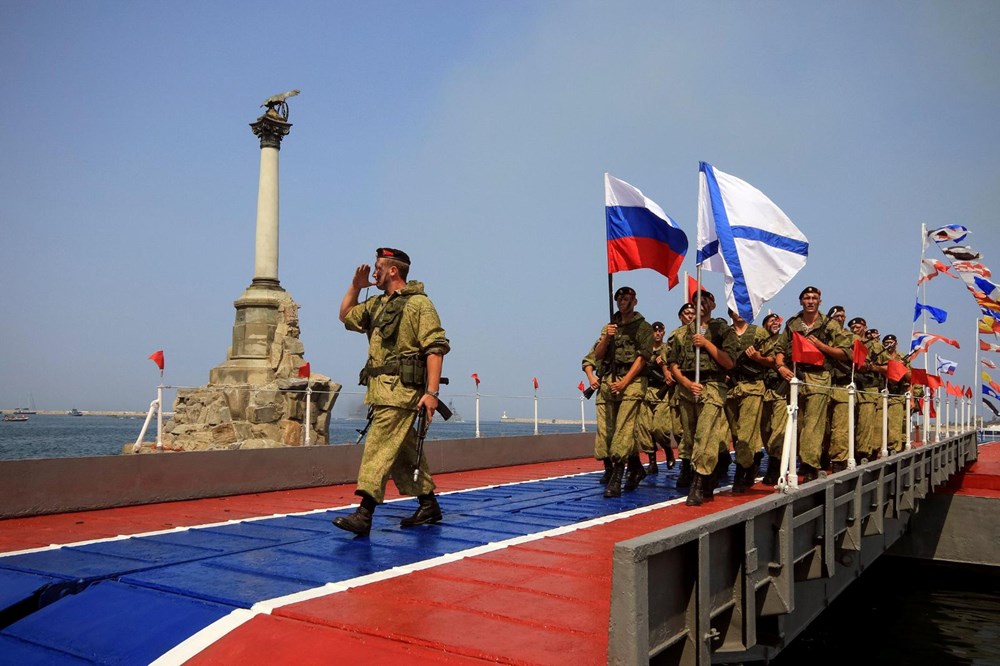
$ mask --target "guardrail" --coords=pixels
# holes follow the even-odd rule
[[[652,663],[694,665],[771,659],[857,577],[904,533],[918,502],[977,457],[976,432],[970,431],[924,447],[917,447],[729,510],[615,544],[607,663],[625,665]]]

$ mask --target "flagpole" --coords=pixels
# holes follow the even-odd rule
[[[538,427],[538,406],[537,385],[534,390],[534,434],[537,435],[539,434]]]
[[[979,345],[979,324],[977,319],[975,323],[976,330],[974,340],[975,361],[973,371],[973,387],[981,384],[982,380],[981,375],[981,365],[979,355],[980,350]],[[981,393],[981,389],[978,393],[973,389],[972,410],[972,422],[973,430],[976,430],[978,426],[977,422],[978,406],[976,399]]]
[[[582,392],[580,397],[581,415],[581,432],[586,432],[585,421],[585,399]]]
[[[696,268],[696,279],[698,290],[696,294],[696,333],[702,333],[702,300],[701,273],[702,269],[699,263]],[[695,345],[695,383],[700,384],[700,358],[701,348]],[[696,396],[696,400],[700,397],[701,396]]]
[[[475,438],[481,438],[480,429],[480,394],[477,383],[476,393],[475,410]]]
[[[306,400],[305,413],[305,446],[310,446],[311,444],[310,430],[311,418],[311,399],[312,391],[310,378],[306,378],[307,385],[305,393]]]
[[[921,258],[920,263],[921,267],[925,258],[927,243],[927,230],[925,224],[921,224]],[[930,426],[930,411],[929,408],[922,414],[923,419],[922,438],[924,444],[927,440],[927,436]],[[921,309],[922,317],[923,332],[927,334],[926,310]],[[922,298],[922,302],[926,302],[926,281],[920,283]],[[929,362],[927,356],[927,352],[925,352],[925,373],[929,372]],[[918,268],[918,277],[920,272]]]

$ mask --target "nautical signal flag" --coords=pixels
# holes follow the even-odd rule
[[[853,348],[852,353],[853,359],[853,363],[856,368],[861,368],[864,364],[868,355],[868,349],[860,339],[855,339],[853,343]]]
[[[941,323],[945,323],[947,319],[948,314],[945,310],[931,306],[922,304],[918,300],[915,304],[914,316],[913,321],[916,322],[919,318],[922,311],[928,313],[934,321]]]
[[[803,363],[815,365],[822,365],[825,359],[824,355],[815,345],[799,332],[793,330],[792,335],[792,354],[793,362],[798,363]]]
[[[953,242],[962,242],[967,236],[969,232],[965,226],[953,224],[927,231],[927,234],[930,239],[938,243]]]
[[[918,284],[928,281],[941,274],[957,279],[955,275],[951,274],[948,266],[939,260],[924,259],[921,261],[920,276],[918,280]]]
[[[533,377],[533,385],[536,390],[539,388],[539,383],[537,379],[538,378]]]
[[[959,344],[956,340],[947,338],[939,335],[926,333],[914,332],[912,336],[910,352],[926,352],[933,343],[938,341],[942,341],[956,348],[960,348]]]
[[[991,369],[997,369],[998,366],[992,361],[988,359],[982,359],[981,362],[982,365]]]
[[[674,220],[669,217],[658,204],[647,198],[640,190],[625,182],[605,173],[608,273],[645,268],[653,269],[666,277],[671,289],[679,283],[678,273],[688,248],[687,237]]]
[[[899,382],[904,378],[908,371],[908,370],[905,364],[895,359],[890,359],[887,364],[887,378],[893,382]]]
[[[162,375],[164,368],[165,363],[164,358],[164,350],[158,350],[150,355],[148,358],[153,361],[157,365],[160,370]]]
[[[308,379],[311,375],[311,368],[310,363],[306,362],[298,368],[298,378],[306,378]]]
[[[992,380],[992,378],[984,370],[981,374],[983,380],[992,387],[996,391],[1000,392],[1000,384]]]
[[[981,399],[985,405],[993,412],[996,417],[1000,417],[1000,411],[991,403],[985,398]]]
[[[936,355],[935,356],[937,367],[937,373],[940,374],[954,375],[957,369],[957,363]]]
[[[705,270],[724,273],[727,305],[749,323],[754,320],[765,302],[774,297],[805,265],[809,247],[808,239],[768,197],[746,182],[716,169],[705,161],[699,165],[699,197],[697,263]]]
[[[982,391],[983,395],[990,397],[996,400],[1000,400],[1000,394],[990,386],[984,384],[982,387]]]
[[[480,384],[480,379],[478,375],[478,373],[474,373],[470,376],[475,382],[476,387],[478,388]]]
[[[986,342],[980,339],[980,349],[983,351],[987,351],[1000,352],[1000,345],[992,344]]]

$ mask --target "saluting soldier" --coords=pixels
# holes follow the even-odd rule
[[[723,345],[730,326],[722,319],[710,317],[715,305],[714,296],[708,291],[700,290],[700,307],[695,320],[675,331],[668,349],[668,364],[678,384],[678,398],[684,436],[684,447],[692,452],[690,460],[682,458],[682,468],[689,467],[693,476],[686,504],[690,506],[697,506],[712,498],[717,479],[716,472],[721,460],[720,446],[729,436],[724,410],[727,389],[725,382],[726,372],[733,367],[733,357]],[[696,357],[695,348],[702,350]]]
[[[746,322],[735,310],[728,310],[732,323],[723,346],[733,349],[735,366],[729,371],[729,385],[726,403],[726,416],[731,430],[737,463],[733,483],[732,492],[737,494],[745,492],[754,485],[762,454],[761,416],[765,392],[764,377],[766,370],[764,359],[757,349],[769,338],[764,328]]]
[[[609,325],[605,325],[594,347],[593,359],[601,365],[599,391],[604,403],[603,428],[598,424],[598,438],[604,441],[595,441],[595,455],[610,458],[611,469],[604,497],[617,497],[621,495],[626,462],[628,462],[628,476],[624,490],[634,490],[647,474],[638,455],[639,448],[636,436],[640,407],[645,398],[647,382],[644,370],[652,355],[652,327],[635,308],[637,300],[635,291],[630,287],[619,287],[614,296],[618,309]]]
[[[377,248],[374,273],[368,264],[359,265],[341,303],[339,316],[346,329],[367,334],[369,341],[368,359],[361,374],[361,383],[367,387],[365,401],[371,408],[371,421],[361,463],[355,494],[361,497],[361,504],[352,515],[334,519],[333,525],[361,536],[369,535],[374,510],[383,500],[386,485],[390,476],[401,494],[418,496],[420,506],[413,515],[400,521],[403,528],[442,521],[442,513],[434,494],[435,487],[425,456],[417,456],[417,435],[413,425],[419,410],[425,410],[427,422],[431,420],[439,400],[439,386],[444,355],[450,351],[450,345],[434,305],[425,293],[422,282],[407,280],[411,262],[406,252],[391,248]],[[374,285],[384,293],[358,303],[361,290]],[[414,477],[415,467],[420,473]]]
[[[777,355],[778,371],[784,379],[791,381],[795,375],[786,363],[791,360],[793,336],[795,332],[802,335],[824,354],[823,362],[819,364],[797,363],[798,376],[803,383],[799,391],[800,417],[798,423],[799,452],[801,460],[799,471],[805,482],[817,479],[821,465],[822,442],[827,423],[831,384],[831,359],[845,360],[849,359],[850,338],[837,321],[826,316],[819,311],[821,291],[813,286],[807,286],[800,294],[799,299],[802,310],[787,322],[780,350]]]

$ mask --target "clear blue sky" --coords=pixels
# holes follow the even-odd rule
[[[1000,272],[1000,76],[1000,5],[994,2],[337,2],[13,2],[0,4],[0,78],[7,99],[0,167],[0,409],[22,405],[32,394],[39,409],[146,409],[160,377],[148,354],[165,349],[169,385],[201,386],[230,344],[235,301],[252,279],[259,145],[249,128],[266,96],[297,87],[303,93],[290,101],[292,129],[281,150],[281,283],[299,301],[307,361],[355,393],[366,340],[341,328],[336,310],[354,269],[382,244],[406,249],[414,260],[411,277],[425,281],[454,346],[444,365],[456,405],[471,419],[472,372],[479,372],[484,395],[528,396],[538,376],[543,417],[578,416],[579,363],[608,315],[602,173],[606,171],[637,186],[675,218],[695,245],[699,159],[752,183],[778,204],[810,239],[809,263],[770,305],[786,317],[798,310],[796,295],[808,283],[822,287],[824,309],[837,303],[905,342],[910,333],[922,224],[962,223],[974,230],[969,242]],[[972,382],[975,304],[958,282],[940,277],[929,285],[928,303],[949,310],[951,320],[931,330],[960,339],[963,350],[933,347],[959,364],[964,383]],[[616,274],[615,284],[635,286],[643,315],[672,324],[683,297],[654,272]],[[483,418],[531,414],[530,400],[484,398]],[[722,276],[708,273],[705,285],[721,293]],[[684,268],[695,271],[693,251]]]

